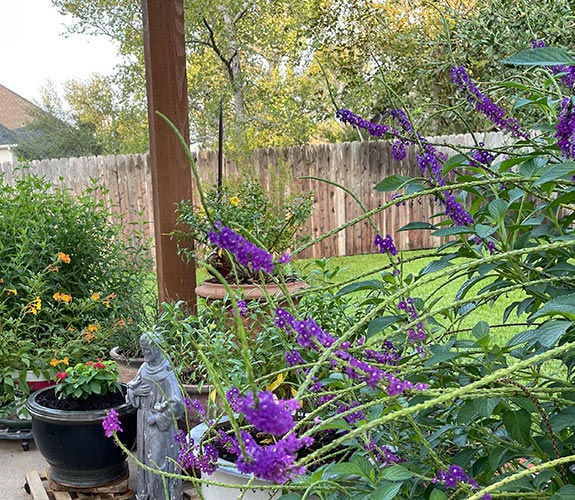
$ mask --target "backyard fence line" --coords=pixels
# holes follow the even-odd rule
[[[344,186],[356,195],[368,210],[375,209],[390,201],[392,193],[379,193],[373,187],[382,179],[391,175],[420,176],[415,145],[407,147],[407,156],[401,163],[392,158],[392,141],[365,141],[255,150],[249,160],[251,171],[269,188],[275,181],[278,167],[288,174],[291,180],[285,190],[293,193],[314,192],[314,212],[305,230],[314,238],[363,214],[362,209],[348,193],[332,184],[302,177],[319,177]],[[97,182],[106,188],[95,192],[106,199],[120,216],[121,224],[129,230],[133,227],[143,231],[146,236],[153,236],[153,217],[151,175],[148,154],[55,159],[28,162],[29,172],[42,176],[55,185],[63,185],[76,194]],[[419,221],[433,222],[432,216],[442,210],[433,196],[401,206],[394,205],[375,215],[372,219],[382,235],[391,234],[398,248],[403,250],[429,248],[440,243],[427,230],[397,231],[410,222]],[[312,258],[373,253],[374,231],[368,221],[364,220],[306,249],[299,257]],[[485,134],[442,136],[428,139],[431,143],[455,145],[467,152],[481,142],[488,148],[497,148],[509,139],[499,131]],[[217,173],[217,151],[200,151],[194,155],[203,185],[215,184]],[[9,185],[19,173],[19,164],[0,163],[0,174]],[[224,160],[223,173],[225,179],[233,178],[239,169],[234,162]],[[438,147],[449,156],[454,154],[454,149]]]

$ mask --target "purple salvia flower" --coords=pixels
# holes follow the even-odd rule
[[[336,112],[336,117],[343,122],[359,128],[362,128],[367,130],[369,134],[375,137],[381,138],[384,134],[389,133],[391,127],[384,125],[380,125],[364,119],[361,117],[346,109],[341,109]]]
[[[238,412],[242,410],[243,406],[243,399],[239,390],[237,387],[233,387],[228,391],[226,393],[226,398],[231,407],[233,411]]]
[[[252,474],[257,478],[281,484],[297,476],[305,473],[305,467],[295,465],[296,455],[297,451],[303,447],[311,444],[310,439],[306,438],[299,439],[292,433],[291,433],[275,443],[267,446],[262,446],[257,443],[250,434],[242,430],[242,439],[246,448],[247,457],[239,456],[236,465],[239,471],[248,474]]]
[[[303,363],[303,359],[298,351],[294,350],[285,353],[286,362],[290,367],[293,366]]]
[[[237,300],[237,305],[240,316],[241,317],[246,317],[248,312],[247,307],[247,303],[245,300],[241,299],[242,300]],[[232,317],[235,317],[235,309],[232,308]]]
[[[469,103],[474,106],[476,110],[483,114],[497,126],[509,132],[512,136],[520,138],[526,138],[529,136],[520,130],[519,123],[515,119],[506,117],[506,112],[486,95],[481,92],[470,78],[467,72],[463,66],[452,67],[450,71],[451,77],[455,84],[466,94],[466,98]]]
[[[558,139],[557,143],[563,154],[568,159],[575,159],[575,111],[573,108],[573,101],[571,97],[567,97],[562,100],[561,107],[561,113],[557,124],[555,137]]]
[[[475,167],[483,166],[491,164],[495,157],[491,152],[483,148],[484,143],[480,142],[478,149],[472,151],[471,154],[472,160],[469,161],[470,166]]]
[[[270,391],[263,391],[258,394],[258,399],[257,406],[252,393],[249,393],[243,400],[240,411],[245,414],[246,420],[259,431],[277,436],[282,436],[289,432],[295,425],[290,408],[294,408],[292,404],[282,400],[278,400]]]
[[[374,239],[374,246],[379,248],[379,253],[389,253],[392,257],[398,254],[397,248],[396,248],[392,238],[388,233],[384,239],[380,234],[377,234]]]
[[[290,254],[286,252],[287,253],[282,254],[278,259],[277,262],[281,264],[285,264],[289,263],[291,259]]]
[[[255,272],[262,270],[267,273],[271,273],[274,267],[272,254],[252,243],[228,227],[220,224],[219,231],[215,230],[208,233],[208,237],[211,243],[233,254],[240,265],[251,268]]]
[[[439,470],[437,476],[432,480],[433,484],[438,482],[443,483],[447,489],[456,488],[458,483],[463,483],[470,484],[473,489],[479,489],[479,486],[476,480],[468,476],[468,475],[459,465],[451,465],[448,471]],[[482,500],[492,500],[491,494],[485,494]]]
[[[122,432],[122,430],[119,419],[119,416],[116,410],[112,408],[108,411],[106,416],[102,422],[102,425],[104,429],[106,437],[112,437],[113,434],[117,432]]]

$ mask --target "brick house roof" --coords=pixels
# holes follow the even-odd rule
[[[12,130],[20,129],[28,124],[32,120],[27,111],[31,108],[37,108],[34,104],[2,85],[0,83],[0,125],[7,129]]]

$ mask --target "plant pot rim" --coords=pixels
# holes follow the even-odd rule
[[[246,474],[239,471],[235,464],[219,457],[217,463],[218,468],[230,474],[244,479],[253,477],[253,474]],[[202,422],[193,427],[189,432],[189,438],[193,440],[189,442],[199,443],[209,426],[204,422]],[[272,482],[256,478],[253,484],[275,484]],[[228,422],[230,417],[224,416],[220,419],[220,423]]]
[[[125,362],[129,364],[141,363],[145,362],[143,357],[132,357],[126,356],[120,352],[120,346],[115,346],[110,350],[110,354],[111,358],[115,361],[121,361]]]
[[[82,423],[92,422],[104,419],[107,415],[109,409],[99,410],[62,410],[45,407],[36,401],[37,397],[45,392],[53,391],[55,387],[47,387],[31,393],[28,398],[25,406],[32,418],[36,418],[48,422],[52,421],[71,420]],[[113,407],[120,416],[126,415],[135,409],[131,404],[126,402]],[[126,384],[121,383],[124,390],[127,388]]]
[[[282,287],[275,283],[270,283],[266,284],[242,284],[238,285],[232,284],[227,284],[230,288],[240,290],[245,299],[255,299],[265,297],[263,290],[265,288],[267,293],[275,297],[280,297],[284,295]],[[195,288],[196,295],[206,298],[219,299],[223,299],[229,295],[228,290],[224,284],[205,281]],[[291,294],[310,287],[305,281],[292,281],[285,283],[286,290]]]

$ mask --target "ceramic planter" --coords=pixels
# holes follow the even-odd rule
[[[85,488],[101,486],[125,478],[128,473],[125,453],[114,443],[112,438],[105,437],[102,422],[106,415],[107,410],[73,411],[58,410],[42,406],[37,400],[38,396],[47,391],[53,391],[52,386],[32,393],[27,400],[26,407],[32,418],[32,430],[37,447],[50,466],[50,475],[53,480],[65,486]],[[126,402],[114,408],[118,412],[123,432],[117,434],[128,449],[132,448],[136,440],[137,410]]]
[[[250,484],[253,488],[248,489],[243,496],[243,500],[272,500],[278,498],[282,495],[281,491],[274,492],[270,489],[256,488],[260,485],[274,485],[271,482],[254,479],[248,474],[241,473],[233,463],[220,459],[217,470],[205,478],[213,481],[228,484]],[[224,486],[208,485],[202,483],[200,487],[204,500],[228,500],[234,498],[240,498],[243,489],[237,488],[231,488]],[[202,423],[194,427],[190,432],[190,438],[196,443],[200,442],[207,428],[206,424]]]

